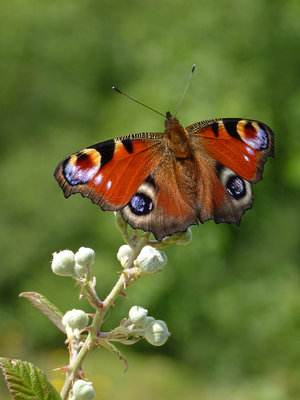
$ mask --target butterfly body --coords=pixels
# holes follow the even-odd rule
[[[273,155],[273,134],[270,128],[261,122],[242,119],[232,119],[228,118],[203,121],[184,128],[177,119],[166,112],[165,133],[147,133],[133,134],[93,145],[69,156],[60,163],[54,174],[67,197],[76,192],[90,199],[104,210],[121,210],[122,217],[133,227],[152,232],[158,240],[177,232],[186,230],[188,226],[214,218],[216,223],[226,222],[239,224],[241,218],[245,211],[253,205],[252,185],[261,179],[264,164],[268,156]]]

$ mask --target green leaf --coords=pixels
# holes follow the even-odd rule
[[[19,400],[61,400],[61,397],[49,381],[48,381],[44,372],[32,364],[25,361],[0,357],[0,367],[4,375],[9,390],[14,399]]]
[[[24,292],[19,294],[19,297],[23,297],[26,298],[37,308],[45,315],[50,319],[52,323],[58,327],[62,332],[66,333],[65,327],[63,326],[62,321],[63,313],[53,304],[45,297],[42,295],[36,292]]]
[[[126,359],[118,348],[108,341],[102,341],[98,343],[116,356],[123,362],[124,366],[124,371],[125,373],[128,369],[128,364]]]

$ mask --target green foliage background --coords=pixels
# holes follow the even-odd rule
[[[22,291],[40,291],[64,311],[76,307],[90,309],[78,301],[73,282],[50,273],[51,252],[67,248],[75,251],[82,245],[96,250],[95,274],[103,297],[110,289],[120,268],[115,255],[122,241],[115,227],[112,213],[104,213],[89,201],[75,195],[66,201],[53,176],[53,171],[60,160],[70,153],[91,144],[124,134],[145,131],[163,131],[163,119],[111,91],[112,84],[162,112],[175,111],[193,62],[197,65],[191,86],[179,114],[182,125],[216,117],[243,117],[261,120],[271,126],[275,133],[275,158],[266,163],[263,182],[256,185],[254,208],[246,213],[240,227],[207,223],[193,229],[193,241],[189,246],[168,248],[169,263],[162,274],[143,278],[128,291],[129,299],[120,299],[106,322],[107,330],[126,315],[131,305],[138,304],[148,308],[151,316],[166,320],[172,335],[166,346],[157,350],[144,343],[130,348],[123,348],[132,369],[124,377],[118,362],[113,363],[101,352],[94,358],[93,371],[103,375],[97,394],[98,399],[114,399],[125,393],[127,397],[147,399],[150,393],[157,399],[252,399],[267,400],[298,399],[300,394],[300,257],[299,250],[300,132],[300,4],[298,0],[216,0],[154,0],[150,1],[92,0],[55,0],[46,2],[38,0],[7,0],[0,3],[0,98],[1,253],[0,286],[1,355],[24,358],[47,370],[59,366],[56,357],[44,356],[63,346],[63,337],[47,320],[17,295]],[[115,379],[106,391],[105,379]]]

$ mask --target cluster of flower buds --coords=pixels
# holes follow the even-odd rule
[[[73,391],[73,395],[71,396],[70,400],[93,400],[95,396],[95,393],[92,384],[92,382],[88,382],[80,379],[76,381],[75,380],[72,391]]]
[[[165,322],[161,320],[156,320],[152,317],[148,315],[148,310],[142,307],[138,306],[133,306],[129,312],[129,318],[128,322],[132,324],[137,328],[141,329],[143,333],[142,334],[147,341],[151,344],[155,346],[161,346],[166,343],[170,335],[170,333]]]
[[[87,279],[92,276],[92,268],[94,263],[95,255],[95,251],[89,248],[81,247],[75,254],[69,250],[64,250],[53,254],[53,258],[51,266],[54,273],[61,276],[70,276],[76,279],[81,278]]]
[[[133,263],[134,268],[130,268],[130,273],[139,275],[160,272],[165,264],[167,263],[167,255],[163,252],[158,250],[151,246],[146,246],[142,248],[140,253],[136,259]],[[128,262],[133,251],[133,249],[128,245],[122,245],[117,253],[117,257],[121,264],[124,269],[129,268]]]

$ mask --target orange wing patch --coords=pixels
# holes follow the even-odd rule
[[[204,148],[208,155],[223,165],[225,165],[241,177],[249,181],[255,180],[257,168],[256,166],[258,159],[259,152],[246,144],[242,139],[233,137],[228,133],[222,121],[219,121],[217,128],[217,134],[215,129],[210,126],[202,129],[199,133],[200,136],[204,138],[203,144]],[[244,131],[241,125],[238,132]]]
[[[98,204],[105,210],[117,210],[125,206],[130,200],[138,188],[151,171],[156,163],[155,156],[159,156],[159,145],[161,142],[160,138],[150,138],[150,140],[133,140],[125,137],[100,143],[80,151],[68,157],[59,164],[55,172],[55,176],[63,190],[66,198],[72,194],[79,193],[84,197],[90,198],[94,203]]]
[[[103,166],[92,180],[88,184],[93,190],[101,196],[101,200],[100,205],[105,207],[108,202],[113,209],[126,205],[130,200],[140,185],[149,174],[154,166],[153,151],[146,151],[152,148],[147,142],[137,141],[132,143],[132,153],[128,153],[120,141],[117,141],[114,156],[111,161]]]

